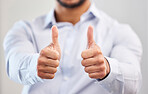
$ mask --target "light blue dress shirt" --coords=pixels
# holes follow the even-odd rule
[[[100,10],[99,10],[92,4],[86,13],[81,16],[80,20],[77,24],[73,25],[67,22],[55,22],[54,9],[51,10],[49,14],[41,16],[37,18],[32,21],[20,21],[16,23],[13,27],[7,34],[5,38],[4,45],[5,55],[6,59],[7,73],[10,78],[16,82],[24,85],[24,90],[23,88],[22,94],[137,94],[140,88],[141,84],[141,77],[140,62],[141,58],[142,50],[141,44],[137,36],[130,27],[129,25],[125,24],[121,24],[116,21]],[[110,73],[104,80],[98,81],[94,79],[89,78],[88,74],[84,71],[84,67],[81,64],[81,52],[86,49],[87,43],[87,30],[89,25],[92,25],[94,28],[94,39],[97,45],[100,46],[102,52],[109,62],[111,68]],[[37,61],[39,56],[39,52],[44,48],[49,45],[52,41],[51,36],[51,29],[52,25],[56,25],[59,30],[59,41],[62,53],[62,57],[61,58],[59,67],[54,79],[42,79],[37,76]]]

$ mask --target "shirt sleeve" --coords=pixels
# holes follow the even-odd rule
[[[40,55],[36,52],[35,45],[33,45],[33,40],[32,40],[30,35],[28,31],[30,31],[29,28],[30,27],[26,25],[24,21],[18,21],[13,27],[7,34],[4,41],[4,48],[6,61],[7,73],[10,79],[11,79],[17,82],[25,85],[29,85],[34,84],[38,82],[42,82],[42,79],[37,76],[37,68],[36,70],[37,64],[37,60],[39,56]]]
[[[142,79],[141,74],[140,64],[142,52],[142,46],[140,41],[136,34],[133,31],[128,25],[117,25],[119,26],[115,26],[112,30],[112,33],[114,33],[113,40],[113,46],[111,51],[110,56],[106,57],[110,65],[110,74],[103,80],[102,80],[99,82],[102,87],[112,94],[136,94],[138,93],[141,86]]]

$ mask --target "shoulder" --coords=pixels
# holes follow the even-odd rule
[[[123,35],[127,36],[129,34],[135,34],[134,30],[133,30],[129,24],[125,23],[121,23],[107,14],[104,12],[100,10],[99,9],[100,17],[100,24],[102,24],[106,27],[104,28],[107,28],[107,31],[110,32],[115,35],[120,35],[125,36]]]
[[[98,10],[99,16],[99,23],[97,27],[99,28],[103,28],[101,29],[102,35],[104,35],[105,37],[109,37],[116,43],[123,42],[127,43],[125,42],[132,42],[136,41],[136,42],[140,43],[139,38],[136,33],[131,27],[129,24],[123,23],[118,22],[118,21],[110,16],[106,13],[101,10]]]
[[[30,35],[32,30],[33,30],[34,26],[36,28],[37,27],[42,28],[43,26],[44,20],[47,15],[48,14],[41,16],[40,16],[36,18],[31,21],[24,20],[20,20],[14,23],[14,25],[10,28],[5,37],[5,39],[14,36],[12,37],[27,35],[25,36],[29,36]]]
[[[45,26],[44,25],[46,20],[46,18],[48,14],[44,14],[44,15],[39,16],[31,20],[32,21],[26,20],[20,20],[14,23],[14,24],[11,29],[18,28],[23,28],[21,29],[25,28],[23,29],[29,29],[30,27],[30,29],[34,27],[34,26],[37,27],[41,28]]]

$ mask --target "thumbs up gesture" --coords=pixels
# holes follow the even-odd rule
[[[56,26],[53,26],[52,29],[52,43],[48,46],[41,50],[39,58],[38,57],[37,72],[38,76],[43,79],[53,79],[55,75],[55,74],[57,71],[57,67],[59,66],[59,62],[61,55],[61,51],[60,46],[58,40],[58,30]]]
[[[97,46],[97,45],[93,39],[93,28],[94,27],[90,26],[89,25],[87,34],[88,42],[88,49],[87,49],[84,51],[83,51],[81,55],[83,59],[81,63],[83,63],[81,64],[85,67],[84,69],[86,73],[88,73],[90,78],[97,79],[104,79],[102,78],[106,77],[107,74],[109,74],[110,70],[108,62],[104,57],[99,46]]]

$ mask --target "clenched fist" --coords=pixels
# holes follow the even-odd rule
[[[88,42],[88,49],[87,49],[84,51],[83,51],[81,55],[83,59],[81,63],[83,63],[81,64],[85,67],[84,69],[86,73],[88,73],[90,78],[97,79],[103,79],[108,73],[109,75],[110,69],[109,65],[107,61],[104,57],[102,53],[100,48],[99,47],[95,42],[93,39],[93,27],[91,26],[89,26],[87,34]]]
[[[59,61],[61,56],[61,52],[60,47],[58,40],[58,30],[56,26],[53,26],[52,29],[52,43],[48,46],[41,50],[40,55],[38,59],[37,70],[38,76],[43,79],[53,79],[55,75],[56,71],[57,73],[57,68],[59,65]]]

